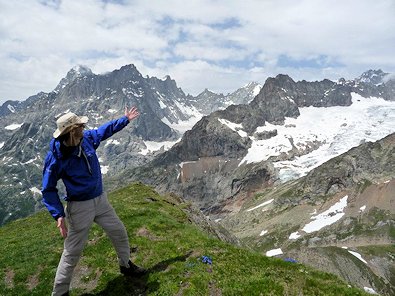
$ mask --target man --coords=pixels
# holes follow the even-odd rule
[[[52,295],[68,295],[73,271],[79,259],[88,237],[89,230],[93,222],[99,224],[109,237],[117,253],[121,273],[130,276],[137,276],[146,273],[144,269],[135,265],[129,260],[130,250],[126,229],[107,200],[107,196],[103,191],[101,170],[96,151],[100,143],[122,129],[131,121],[140,115],[134,106],[129,110],[125,107],[125,116],[107,123],[94,130],[83,130],[89,119],[85,116],[80,117],[72,113],[68,113],[60,117],[57,121],[57,128],[53,134],[53,138],[50,143],[50,149],[45,160],[43,172],[43,185],[42,189],[43,201],[49,212],[56,221],[61,234],[64,239],[64,249],[57,270]],[[57,187],[57,182],[61,178],[68,194],[65,198],[67,202],[66,213],[59,198]]]

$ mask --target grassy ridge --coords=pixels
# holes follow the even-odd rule
[[[150,188],[139,183],[110,193],[110,200],[127,229],[130,237],[133,260],[148,269],[149,273],[141,279],[127,279],[120,275],[115,252],[108,239],[100,228],[95,225],[91,230],[88,242],[74,276],[71,295],[366,295],[363,291],[350,287],[333,275],[316,271],[299,264],[289,263],[279,259],[269,258],[253,252],[227,244],[209,236],[193,224],[183,209],[189,205],[176,203],[171,197],[160,196]],[[30,217],[12,222],[0,228],[0,295],[50,295],[52,285],[63,243],[54,222],[47,212],[42,212]],[[201,256],[209,256],[212,260],[212,264],[202,263]]]

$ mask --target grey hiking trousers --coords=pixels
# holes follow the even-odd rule
[[[78,262],[84,247],[88,238],[89,231],[94,221],[102,227],[110,239],[117,253],[120,266],[128,266],[130,254],[130,250],[128,238],[126,230],[123,224],[108,201],[106,193],[103,194],[93,199],[84,201],[71,201],[67,203],[66,212],[66,219],[68,226],[68,233],[64,243],[64,248],[57,270],[52,294],[53,296],[62,295],[69,291],[73,271]]]

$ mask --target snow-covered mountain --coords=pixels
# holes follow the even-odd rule
[[[56,127],[56,118],[69,111],[89,117],[88,128],[95,128],[107,121],[122,116],[125,106],[137,106],[141,115],[123,132],[115,135],[100,146],[98,151],[103,173],[109,176],[126,168],[140,165],[152,159],[153,155],[169,148],[179,141],[184,132],[192,128],[194,124],[204,116],[201,105],[206,107],[205,112],[209,113],[216,110],[214,98],[208,98],[204,102],[183,92],[168,75],[163,80],[155,77],[145,77],[132,65],[126,65],[117,70],[98,76],[85,66],[77,66],[69,71],[51,93],[40,92],[24,101],[7,101],[0,108],[0,122],[3,127],[0,131],[0,174],[5,177],[0,180],[0,225],[5,222],[31,213],[41,207],[40,185],[42,164],[52,133]],[[231,104],[230,96],[236,102],[251,100],[257,83],[246,86],[227,96],[226,103]]]
[[[365,98],[356,93],[351,93],[352,99],[352,104],[346,107],[340,106],[321,108],[311,106],[299,108],[300,114],[297,118],[286,118],[283,124],[279,125],[268,123],[256,129],[256,134],[276,134],[268,140],[253,136],[251,146],[239,165],[246,163],[265,161],[270,158],[275,159],[274,166],[280,170],[279,177],[283,181],[303,176],[312,169],[362,143],[368,141],[376,141],[395,131],[395,102],[373,97]],[[295,157],[288,160],[281,161],[281,156],[285,154],[295,153]],[[303,155],[297,156],[301,151]],[[240,134],[242,129],[237,129]]]
[[[221,94],[217,94],[206,89],[196,97],[194,105],[202,114],[207,115],[211,113],[215,110],[223,110],[232,105],[249,104],[255,97],[260,91],[262,87],[259,83],[255,82],[251,82],[238,89],[234,92],[226,95]]]
[[[174,191],[195,202],[208,214],[219,210],[222,203],[231,198],[237,200],[236,196],[240,193],[253,191],[260,187],[269,186],[302,176],[324,162],[364,142],[378,140],[395,131],[394,119],[395,101],[395,81],[386,79],[389,75],[380,70],[363,73],[361,77],[348,81],[341,79],[336,82],[325,80],[320,82],[294,81],[286,74],[267,79],[259,94],[247,105],[233,105],[204,117],[189,131],[185,133],[181,141],[153,161],[152,176],[144,175],[144,180],[153,184],[164,191]],[[156,178],[155,171],[159,174],[162,169],[173,172],[164,178]]]

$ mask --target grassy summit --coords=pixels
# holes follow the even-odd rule
[[[109,198],[128,231],[132,248],[132,257],[136,263],[148,269],[149,273],[145,277],[138,279],[126,278],[120,275],[115,252],[109,240],[100,228],[96,226],[92,228],[89,239],[73,278],[71,295],[366,295],[363,291],[350,287],[335,276],[313,270],[305,266],[273,258],[268,258],[258,253],[230,245],[210,236],[191,222],[188,212],[189,205],[179,202],[170,196],[160,196],[150,188],[141,184],[134,184],[109,194]],[[12,222],[0,228],[0,295],[50,295],[57,265],[62,251],[63,241],[53,220],[47,212],[43,211],[33,216]],[[202,256],[207,256],[212,260],[212,264],[203,261]]]

